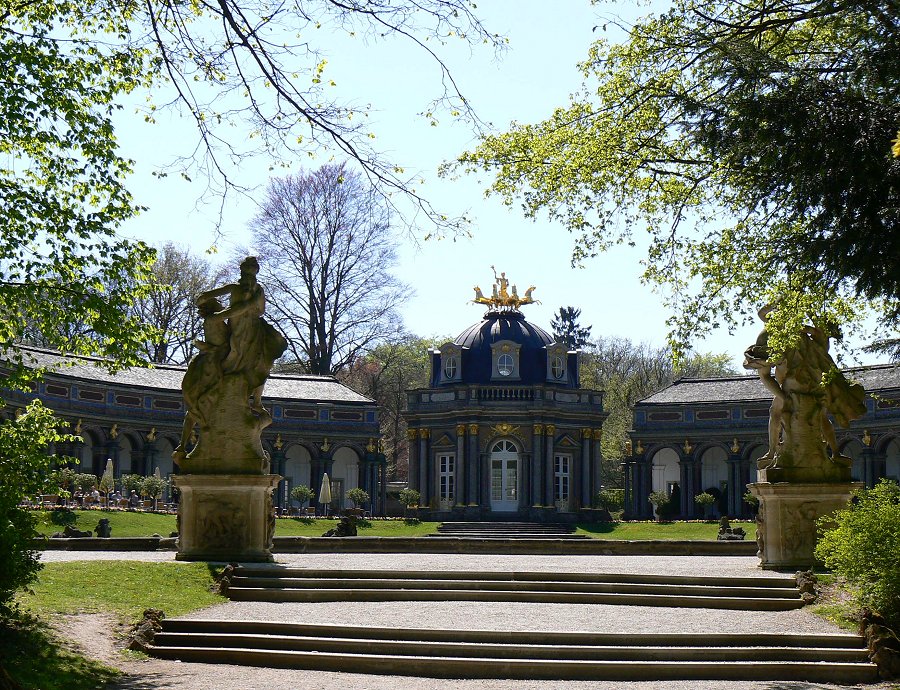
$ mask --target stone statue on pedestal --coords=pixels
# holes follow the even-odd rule
[[[757,537],[761,566],[765,568],[808,567],[813,565],[817,520],[845,506],[857,484],[851,484],[851,460],[840,453],[829,412],[842,427],[865,413],[865,392],[861,384],[848,382],[829,354],[829,340],[827,334],[813,325],[805,325],[794,343],[778,359],[772,356],[768,343],[769,333],[764,329],[755,343],[745,351],[745,368],[756,370],[762,382],[774,396],[770,412],[768,450],[758,461],[758,482],[749,485],[750,491],[759,498]],[[758,313],[765,323],[772,308],[767,306]]]
[[[264,318],[265,294],[257,279],[259,264],[253,256],[241,262],[239,281],[199,294],[197,304],[204,321],[204,341],[194,341],[200,352],[191,360],[181,384],[186,411],[180,444],[172,454],[181,471],[173,479],[182,496],[179,502],[179,545],[177,559],[188,560],[271,561],[273,514],[272,491],[282,477],[270,474],[270,460],[261,443],[261,433],[273,420],[262,404],[263,387],[275,360],[286,350],[287,342]],[[187,452],[196,426],[200,432],[195,446]],[[218,298],[228,295],[227,308]]]

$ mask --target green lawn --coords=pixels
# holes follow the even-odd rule
[[[623,522],[621,523],[581,523],[577,525],[577,533],[586,535],[592,538],[622,540],[715,540],[719,529],[718,522],[676,522],[666,523],[644,522]],[[747,532],[746,540],[753,541],[756,537],[756,523],[748,521],[731,521],[732,528],[741,527]]]
[[[665,523],[643,522],[623,523],[582,523],[577,525],[577,532],[597,539],[636,540],[715,540],[718,530],[718,522],[677,522]],[[154,533],[167,536],[176,529],[175,515],[140,512],[85,510],[75,512],[77,518],[76,527],[83,530],[94,529],[100,517],[109,519],[113,537],[148,536]],[[376,520],[359,522],[358,530],[359,536],[381,536],[412,537],[435,533],[440,523],[411,520]],[[276,522],[276,536],[319,536],[336,525],[337,521],[333,519],[292,518],[279,518]],[[51,523],[49,511],[36,511],[39,532],[48,535],[58,531],[62,531],[62,527]],[[743,522],[733,521],[732,527],[742,527],[747,533],[747,540],[755,540],[756,522]]]
[[[94,530],[100,518],[109,518],[112,537],[126,537],[149,536],[155,533],[167,537],[176,529],[176,515],[142,512],[87,510],[75,510],[76,519],[75,527],[82,530]],[[426,535],[435,532],[439,522],[421,522],[414,520],[373,520],[359,522],[358,531],[361,536],[401,536],[405,537]],[[337,521],[333,519],[279,518],[276,522],[276,536],[319,536],[336,525]],[[64,527],[52,523],[50,519],[50,511],[34,511],[38,521],[37,529],[41,533],[47,535],[62,531]]]
[[[149,563],[135,561],[74,561],[46,564],[39,574],[39,580],[33,588],[34,594],[20,593],[17,598],[20,604],[29,611],[39,615],[90,612],[112,612],[124,621],[138,620],[146,608],[160,608],[169,616],[176,616],[225,600],[214,592],[213,566],[204,563],[184,562]]]
[[[358,536],[408,537],[415,537],[436,533],[439,522],[427,522],[415,520],[363,520],[357,524]],[[276,522],[276,536],[320,536],[326,531],[336,526],[337,520],[330,519],[280,518]]]

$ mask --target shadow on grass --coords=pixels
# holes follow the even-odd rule
[[[595,534],[608,534],[614,531],[618,523],[614,522],[608,523],[577,523],[576,527],[588,533]]]
[[[20,611],[13,617],[0,619],[0,666],[6,670],[11,680],[25,690],[93,690],[120,676],[118,671],[101,663],[81,656],[64,648],[46,624],[38,618]]]

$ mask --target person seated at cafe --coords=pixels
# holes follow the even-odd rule
[[[140,498],[137,494],[135,490],[132,490],[128,499],[128,508],[138,508],[142,506],[142,502]]]
[[[123,499],[122,495],[120,491],[117,490],[111,494],[109,498],[112,503],[113,501],[116,505],[117,504]]]
[[[89,497],[91,504],[99,504],[100,500],[100,494],[96,486],[90,493]]]

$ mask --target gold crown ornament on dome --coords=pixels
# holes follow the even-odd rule
[[[498,276],[495,268],[492,264],[491,268],[494,273],[494,283],[491,297],[485,297],[479,285],[474,286],[475,296],[473,302],[479,304],[487,304],[491,309],[500,310],[516,310],[521,306],[540,302],[532,298],[532,294],[536,287],[531,285],[521,298],[518,294],[516,284],[510,285],[504,271]]]

